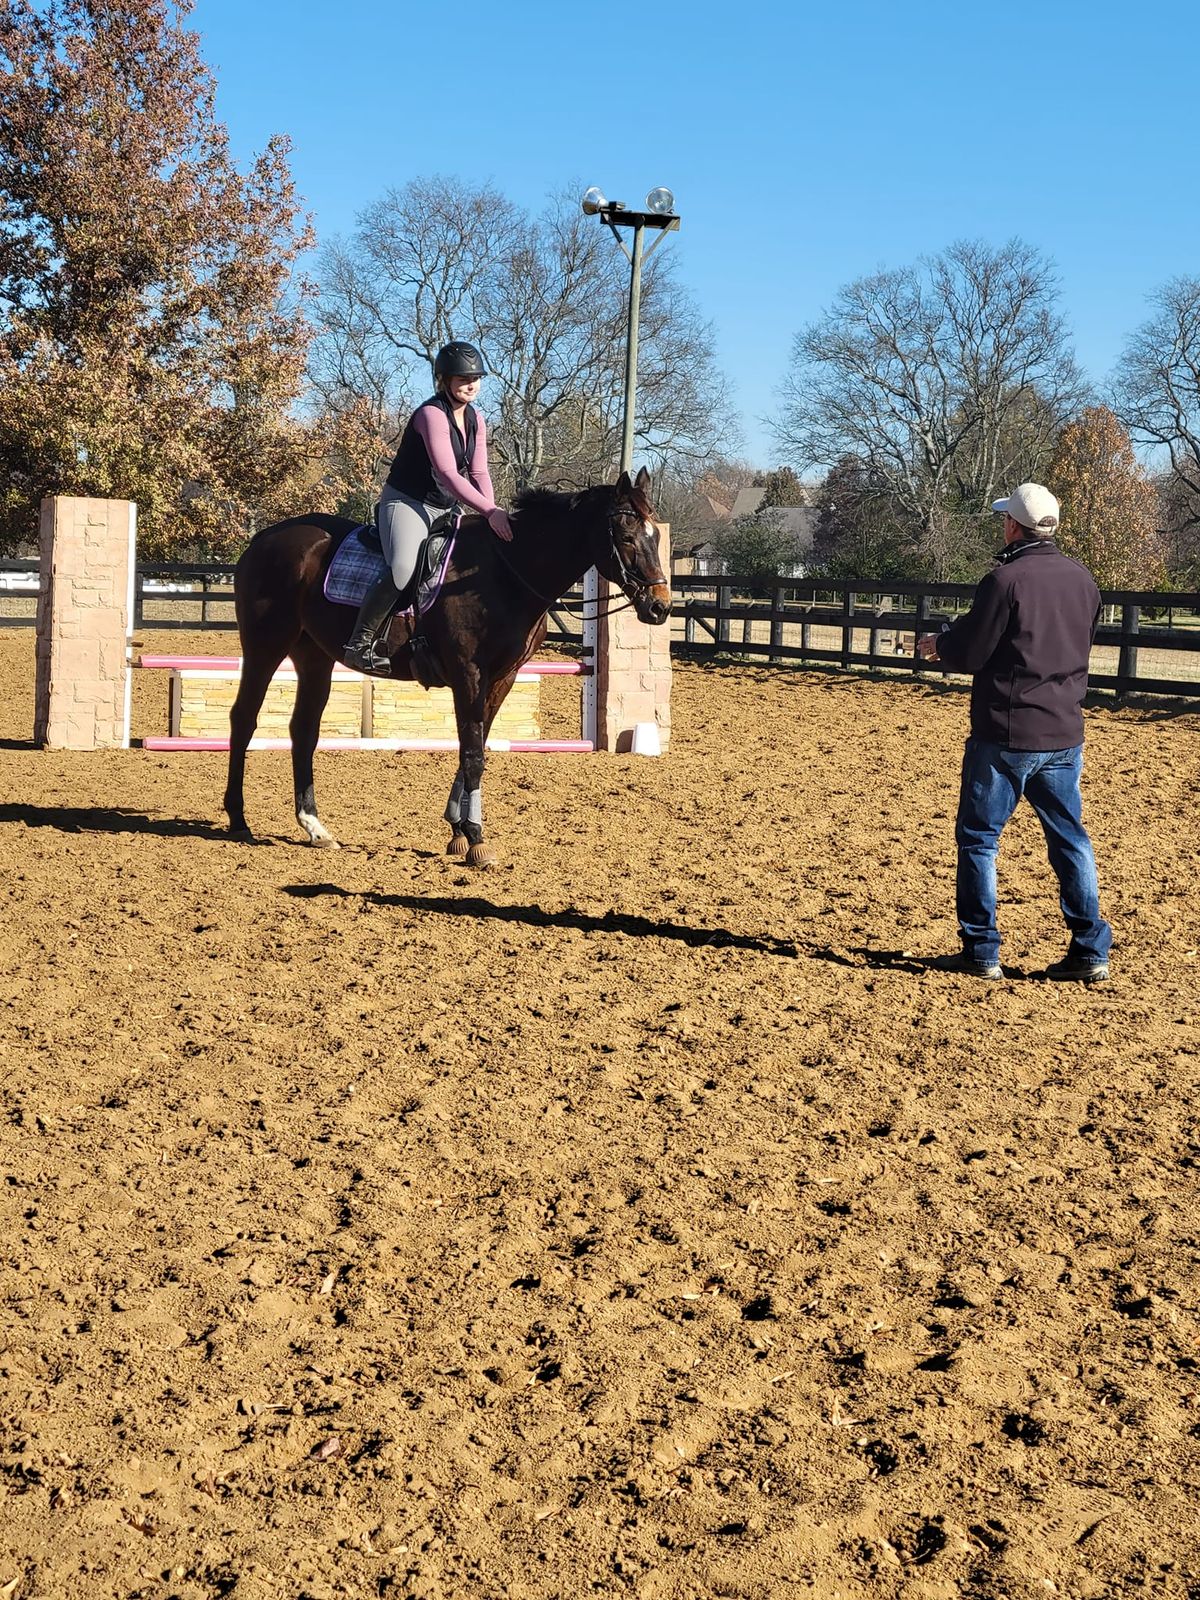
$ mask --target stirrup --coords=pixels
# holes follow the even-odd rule
[[[387,677],[391,676],[391,664],[386,652],[380,649],[377,637],[360,642],[351,642],[345,647],[344,658],[347,666],[366,675]]]

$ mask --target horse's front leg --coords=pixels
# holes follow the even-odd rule
[[[447,854],[465,859],[469,866],[486,867],[493,864],[496,855],[483,844],[482,805],[482,777],[486,742],[496,715],[516,678],[520,662],[485,689],[481,684],[477,695],[454,693],[460,741],[460,763],[444,816],[452,827],[452,837],[447,847]]]
[[[460,746],[460,766],[463,782],[460,822],[459,826],[467,844],[465,859],[467,866],[485,868],[494,864],[495,854],[484,842],[482,803],[482,780],[485,761],[482,723],[477,723],[478,735]]]
[[[476,684],[470,688],[455,689],[455,705],[460,751],[459,774],[456,784],[461,780],[458,823],[450,822],[456,833],[460,831],[467,843],[465,858],[467,866],[481,868],[492,866],[496,855],[483,843],[482,783],[487,722],[486,694],[482,685]]]
[[[462,767],[460,763],[450,794],[444,814],[444,819],[451,825],[452,836],[447,846],[447,854],[453,857],[460,858],[466,857],[471,844],[462,828],[463,806],[465,783]]]

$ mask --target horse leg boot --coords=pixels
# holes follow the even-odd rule
[[[452,837],[447,846],[447,853],[452,856],[461,858],[467,855],[469,848],[469,842],[462,827],[462,818],[465,787],[461,766],[455,778],[443,817],[452,827]]]
[[[377,642],[379,634],[386,624],[399,597],[399,593],[389,569],[369,590],[361,603],[354,627],[343,653],[346,664],[355,670],[371,675],[390,676],[390,661],[385,650],[379,648]]]
[[[462,761],[463,789],[461,818],[459,824],[468,845],[465,860],[467,866],[481,868],[491,867],[495,861],[495,852],[484,843],[482,804],[482,780],[484,765],[483,752],[471,750],[464,754]]]

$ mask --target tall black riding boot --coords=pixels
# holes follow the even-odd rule
[[[358,671],[372,675],[388,676],[390,671],[390,663],[386,652],[378,647],[377,638],[391,614],[399,595],[389,569],[369,590],[361,603],[358,615],[344,654],[345,664]]]

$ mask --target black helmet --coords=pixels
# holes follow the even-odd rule
[[[434,364],[434,375],[439,378],[456,377],[481,378],[486,375],[486,369],[479,351],[471,344],[461,341],[452,341],[438,351]]]

